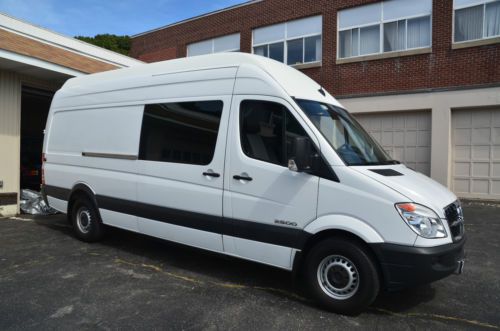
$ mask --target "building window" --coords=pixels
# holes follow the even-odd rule
[[[146,105],[144,111],[140,142],[139,159],[142,160],[200,165],[209,165],[213,159],[223,105],[222,101],[198,101],[192,102],[153,104]]]
[[[347,58],[389,52],[400,51],[431,47],[431,30],[432,0],[390,0],[339,11],[338,16],[338,58]]]
[[[253,53],[259,55],[271,58],[278,61],[291,65],[317,62],[321,61],[322,55],[322,16],[315,16],[279,24],[258,28],[253,30]]]
[[[187,47],[187,56],[194,56],[208,54],[224,52],[232,52],[240,50],[240,35],[238,32],[237,34],[233,34],[190,44]]]
[[[484,39],[497,37],[500,36],[500,0],[454,0],[454,42],[461,42]]]

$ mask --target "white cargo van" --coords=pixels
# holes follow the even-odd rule
[[[390,158],[341,105],[317,83],[298,71],[278,62],[250,54],[228,53],[180,59],[70,79],[55,95],[47,122],[44,145],[44,190],[50,206],[68,215],[79,239],[93,242],[101,238],[105,224],[208,250],[301,272],[311,294],[328,309],[343,313],[354,313],[369,305],[381,289],[396,289],[433,281],[462,271],[464,238],[462,209],[456,196],[438,183]]]

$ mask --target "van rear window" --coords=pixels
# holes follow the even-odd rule
[[[149,104],[145,106],[143,118],[140,144],[139,159],[151,161],[179,163],[199,165],[209,165],[213,158],[223,106],[223,101],[198,101],[196,102],[164,103],[160,104]]]

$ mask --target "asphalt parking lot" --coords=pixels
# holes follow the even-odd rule
[[[35,329],[170,329],[198,330],[256,329],[260,330],[359,329],[500,329],[500,206],[484,203],[466,203],[464,208],[468,241],[466,248],[467,257],[464,274],[450,277],[427,286],[396,293],[382,293],[367,311],[355,317],[347,317],[323,311],[301,293],[300,288],[294,287],[289,273],[262,265],[225,257],[119,230],[112,230],[102,243],[88,244],[76,240],[62,215],[46,217],[33,217],[23,216],[0,220],[0,330]]]

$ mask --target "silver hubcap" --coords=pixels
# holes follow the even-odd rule
[[[85,207],[81,207],[77,212],[76,221],[79,231],[85,234],[86,234],[90,231],[92,222],[92,218],[89,210]]]
[[[322,260],[318,267],[317,274],[319,284],[322,290],[329,296],[338,300],[344,300],[350,298],[357,292],[359,285],[359,274],[354,264],[348,259],[342,256],[336,255],[331,255]]]

